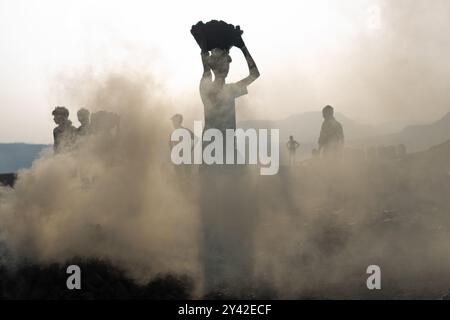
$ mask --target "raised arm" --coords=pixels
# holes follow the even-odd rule
[[[237,45],[241,50],[244,55],[245,59],[246,59],[249,70],[249,74],[250,75],[238,82],[238,84],[246,87],[255,81],[260,75],[259,71],[256,65],[243,40],[240,38],[237,44]]]
[[[203,67],[203,72],[202,79],[212,79],[212,75],[210,66],[208,60],[209,56],[209,52],[207,51],[203,51],[202,49],[201,55]]]

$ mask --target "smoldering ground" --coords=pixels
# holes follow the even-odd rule
[[[76,259],[95,259],[124,270],[127,276],[140,285],[166,274],[184,275],[193,280],[195,295],[212,297],[291,298],[436,298],[444,296],[450,287],[450,261],[447,254],[450,222],[447,214],[450,206],[446,195],[450,189],[449,144],[425,152],[390,161],[347,158],[343,161],[308,160],[297,166],[280,168],[279,174],[272,177],[259,176],[259,168],[250,167],[228,168],[206,171],[195,167],[181,174],[170,162],[169,142],[171,106],[164,103],[150,77],[142,74],[121,72],[102,76],[83,75],[74,78],[62,89],[74,104],[95,110],[104,109],[118,113],[121,118],[118,136],[93,135],[79,142],[73,150],[56,155],[48,151],[35,161],[31,169],[21,171],[14,189],[2,188],[0,201],[1,235],[3,250],[2,262],[8,269],[21,270],[25,267],[72,263]],[[382,272],[382,291],[372,292],[366,288],[367,266],[380,265]]]

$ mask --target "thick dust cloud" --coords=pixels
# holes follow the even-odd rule
[[[64,263],[75,258],[102,260],[124,269],[137,282],[145,282],[162,273],[187,274],[198,283],[221,280],[238,290],[230,293],[252,297],[316,298],[440,298],[450,290],[448,245],[449,235],[450,145],[446,143],[429,150],[394,159],[374,159],[345,156],[342,161],[328,161],[318,158],[308,159],[292,167],[282,166],[277,176],[261,177],[258,168],[207,174],[194,167],[188,175],[181,174],[170,161],[170,117],[180,110],[179,105],[193,107],[182,109],[186,120],[197,119],[202,107],[197,91],[184,101],[163,91],[151,75],[125,67],[117,71],[104,73],[84,72],[59,77],[52,94],[68,104],[74,124],[76,109],[84,107],[94,112],[104,110],[120,115],[120,128],[112,135],[92,135],[79,140],[72,150],[55,155],[47,149],[30,169],[20,171],[14,189],[0,187],[0,231],[2,263],[10,267],[26,264]],[[237,114],[246,117],[263,116],[265,105],[274,106],[277,115],[322,107],[326,103],[336,104],[338,110],[359,116],[419,122],[427,117],[434,118],[448,110],[448,82],[450,68],[445,56],[448,51],[448,33],[443,32],[448,24],[448,1],[436,0],[428,12],[429,1],[398,1],[375,1],[382,13],[380,33],[356,36],[352,47],[334,56],[326,52],[320,59],[314,56],[315,63],[325,67],[305,69],[305,61],[296,58],[294,66],[280,68],[279,81],[267,75],[262,64],[262,78],[249,99],[239,103]],[[380,265],[384,287],[381,293],[367,291],[366,270],[369,265]],[[226,251],[226,255],[207,256],[216,249]],[[295,35],[295,28],[285,28]],[[304,91],[299,91],[299,78]],[[185,120],[186,128],[193,122]],[[292,70],[292,77],[284,70]]]
[[[168,162],[169,116],[164,105],[158,100],[156,88],[147,76],[123,73],[93,77],[84,74],[60,86],[62,94],[77,102],[77,106],[90,108],[94,111],[103,110],[112,111],[120,115],[120,128],[116,135],[93,135],[79,140],[73,150],[55,155],[49,150],[35,161],[31,169],[21,171],[14,189],[2,188],[0,205],[1,235],[12,261],[19,263],[26,261],[36,263],[63,262],[74,257],[103,259],[124,268],[136,279],[145,280],[158,273],[167,272],[184,273],[195,275],[197,268],[197,231],[196,204],[192,202],[192,192],[178,189],[177,178]],[[71,118],[77,117],[72,111]]]
[[[374,263],[383,269],[384,288],[382,297],[441,297],[450,287],[447,275],[450,263],[445,254],[448,240],[448,200],[445,195],[449,187],[447,144],[421,154],[413,154],[394,160],[352,158],[348,156],[339,161],[313,158],[291,167],[282,166],[278,175],[269,177],[260,176],[258,167],[225,168],[218,172],[193,168],[188,175],[176,170],[170,161],[169,143],[171,107],[164,104],[149,76],[123,72],[94,77],[83,75],[62,86],[74,104],[97,111],[103,109],[120,114],[120,128],[113,135],[92,135],[79,141],[71,150],[54,155],[49,149],[29,169],[20,171],[15,189],[1,188],[0,214],[3,263],[10,267],[26,264],[63,263],[77,258],[102,260],[124,269],[130,277],[141,283],[153,279],[156,275],[170,273],[187,275],[195,279],[197,289],[205,280],[209,290],[225,290],[231,296],[301,298],[334,298],[377,297],[366,288],[366,268]],[[84,91],[76,91],[78,80]]]

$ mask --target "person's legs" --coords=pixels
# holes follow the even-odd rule
[[[254,190],[251,190],[252,186],[247,166],[212,166],[201,170],[201,190],[200,203],[203,229],[202,257],[204,270],[204,290],[206,294],[219,292],[228,296],[239,296],[245,294],[250,286],[253,275],[253,231],[256,221],[257,211]]]
[[[291,149],[289,152],[289,165],[293,166],[292,165],[294,164],[295,160],[295,156],[293,151]]]

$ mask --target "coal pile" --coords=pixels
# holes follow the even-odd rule
[[[237,46],[240,38],[243,33],[239,26],[235,26],[222,21],[213,20],[206,23],[199,21],[196,25],[192,26],[191,33],[201,48],[206,51],[210,51],[217,48],[225,50],[229,50],[233,46]]]
[[[185,276],[167,275],[160,275],[145,285],[140,285],[131,279],[121,270],[103,261],[97,261],[79,262],[73,261],[64,265],[54,264],[45,266],[25,265],[13,270],[0,267],[0,299],[17,300],[90,300],[102,299],[123,300],[135,299],[148,300],[176,300],[191,299],[193,284],[191,280]],[[66,284],[67,279],[70,275],[66,273],[66,267],[72,264],[77,264],[81,269],[81,290],[68,290]]]

